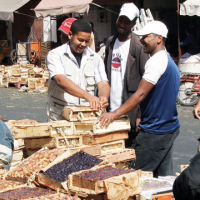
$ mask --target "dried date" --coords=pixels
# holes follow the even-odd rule
[[[74,172],[89,169],[103,161],[95,157],[84,152],[79,152],[55,165],[49,169],[45,172],[43,173],[47,176],[59,182],[63,182],[68,180],[68,175]]]

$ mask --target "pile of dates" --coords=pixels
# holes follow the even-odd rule
[[[111,177],[117,176],[128,173],[135,171],[133,170],[127,170],[121,169],[110,167],[103,167],[105,168],[101,168],[94,170],[85,171],[79,174],[75,175],[75,176],[83,179],[87,179],[93,181],[98,181],[107,179]]]
[[[53,149],[51,150],[47,149],[43,149],[36,152],[36,153],[29,157],[23,162],[20,164],[14,169],[7,173],[6,179],[12,178],[27,179],[33,175],[34,173],[38,172],[43,168],[44,168],[53,161],[65,151],[61,149]]]
[[[90,169],[96,165],[97,165],[103,161],[95,157],[84,152],[80,151],[81,152],[76,153],[68,158],[50,168],[46,171],[43,173],[47,176],[59,182],[63,182],[68,180],[68,175],[74,172],[80,171],[83,170]]]
[[[25,184],[23,182],[19,182],[10,180],[0,180],[0,191],[2,191],[6,189],[6,190],[9,189],[14,189],[16,187]]]
[[[32,198],[25,199],[28,200],[79,200],[81,199],[76,196],[71,196],[66,194],[60,193],[55,193],[57,194],[52,194],[44,196]]]
[[[5,200],[20,200],[29,198],[33,198],[36,199],[36,197],[44,196],[46,195],[53,194],[56,192],[54,191],[53,191],[41,188],[36,188],[22,187],[24,188],[16,189],[14,190],[1,193],[0,194],[0,199]]]

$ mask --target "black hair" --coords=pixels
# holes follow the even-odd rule
[[[84,32],[91,33],[91,27],[89,23],[90,22],[85,21],[87,20],[81,19],[79,19],[77,20],[72,23],[70,31],[72,32],[72,35],[74,35],[78,33],[79,32]]]

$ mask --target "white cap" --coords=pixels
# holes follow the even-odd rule
[[[120,10],[119,18],[121,16],[125,16],[129,18],[131,22],[135,17],[139,17],[139,9],[132,3],[127,3],[123,4]]]
[[[147,35],[152,33],[154,34],[164,36],[162,37],[167,38],[168,30],[165,24],[159,21],[152,21],[148,23],[143,27],[143,29],[135,31],[133,31],[134,34],[140,36],[142,36]]]

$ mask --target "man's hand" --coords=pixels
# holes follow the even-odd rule
[[[200,121],[200,113],[199,115],[200,111],[200,105],[198,104],[197,104],[193,111],[194,118],[199,119]]]
[[[95,110],[99,110],[100,108],[100,102],[99,98],[88,93],[86,93],[85,100],[90,103],[90,105],[91,109]]]
[[[100,98],[99,96],[100,106],[100,110],[104,111],[108,106],[109,105],[108,100],[108,98],[106,97],[101,96]]]
[[[116,119],[115,113],[113,112],[109,112],[111,113],[104,113],[98,118],[99,124],[100,122],[100,127],[103,128],[105,127],[106,129],[110,123]]]
[[[136,126],[135,131],[136,133],[139,132],[139,124],[141,120],[142,119],[138,118],[136,120]]]

